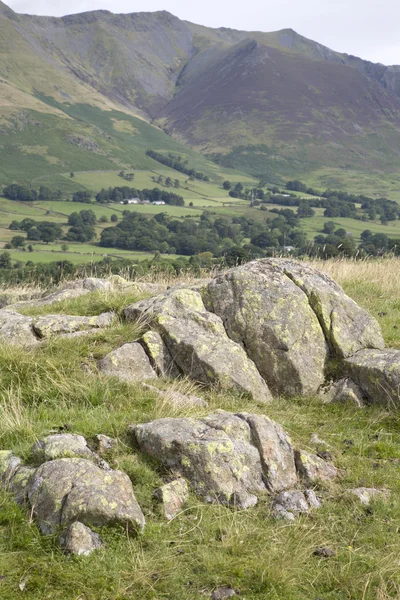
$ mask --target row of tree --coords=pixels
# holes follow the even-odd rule
[[[112,202],[122,202],[129,199],[136,198],[140,200],[147,200],[151,202],[155,202],[162,201],[169,205],[184,206],[185,203],[183,197],[173,192],[165,191],[158,188],[140,190],[126,186],[103,189],[96,195],[96,202],[104,204]]]
[[[203,173],[195,170],[187,166],[187,161],[184,162],[180,156],[176,156],[171,153],[167,156],[163,154],[152,150],[148,150],[145,154],[160,163],[185,174],[192,178],[205,181],[209,181],[209,177]]]

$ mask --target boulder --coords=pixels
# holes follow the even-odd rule
[[[244,349],[227,336],[221,318],[207,311],[199,293],[188,289],[175,289],[163,295],[134,304],[124,310],[127,320],[141,320],[147,323],[160,334],[179,370],[184,374],[201,383],[214,385],[221,389],[248,394],[254,399],[261,402],[268,401],[271,397],[268,387],[261,377],[252,361],[248,358]]]
[[[346,490],[346,494],[353,497],[357,498],[361,504],[365,505],[369,505],[373,499],[380,499],[387,500],[390,494],[390,491],[386,489],[381,489],[361,487]]]
[[[180,372],[173,359],[166,345],[157,331],[149,331],[145,333],[140,341],[153,367],[159,376],[163,377],[168,376],[175,378],[179,376]]]
[[[315,393],[324,380],[325,363],[328,356],[328,349],[322,329],[305,293],[286,275],[282,267],[267,259],[252,262],[219,275],[210,282],[203,294],[204,303],[209,310],[221,317],[228,336],[243,347],[272,391],[279,394],[291,395]]]
[[[172,520],[180,511],[189,498],[189,491],[186,479],[180,478],[162,486],[153,492],[155,497],[162,505],[164,517],[168,520]]]
[[[207,501],[216,501],[241,508],[246,508],[255,504],[258,498],[254,494],[267,491],[267,487],[278,492],[297,483],[290,441],[279,426],[267,418],[249,414],[241,415],[220,411],[216,413],[200,419],[186,418],[167,418],[136,426],[132,426],[131,430],[142,452],[156,459],[166,467],[188,479],[192,488],[199,496]]]
[[[295,450],[295,464],[300,477],[308,486],[316,483],[328,483],[337,477],[338,473],[336,467],[316,455],[303,451]]]
[[[30,317],[22,315],[10,309],[2,309],[0,312],[0,339],[4,342],[14,345],[25,346],[31,346],[37,344],[39,340],[33,329],[33,319]]]
[[[144,517],[135,497],[130,479],[127,475],[119,471],[110,470],[106,471],[101,469],[88,460],[77,458],[63,458],[46,462],[37,469],[31,479],[28,488],[28,497],[33,513],[39,524],[41,531],[46,534],[54,533],[59,527],[65,527],[78,520],[88,526],[98,526],[118,523],[143,529],[145,522]]]
[[[13,454],[11,451],[6,450],[2,450],[0,453],[0,480],[3,485],[7,487],[17,469],[21,464],[21,459]]]
[[[105,375],[116,377],[124,381],[133,382],[149,379],[153,379],[157,377],[143,348],[139,343],[127,343],[108,354],[102,359],[98,361],[98,369]]]
[[[87,556],[97,549],[101,548],[103,545],[99,535],[83,524],[77,521],[69,526],[65,533],[60,536],[60,544],[66,553],[73,554],[80,556]]]
[[[112,323],[115,317],[114,313],[104,313],[97,316],[76,316],[60,314],[48,315],[33,319],[33,325],[34,331],[41,339],[45,339],[57,334],[69,334],[81,331],[109,327]]]
[[[361,389],[363,394],[366,398],[368,403],[380,404],[386,406],[400,406],[400,350],[362,350],[351,357],[345,360],[344,368],[346,373]]]

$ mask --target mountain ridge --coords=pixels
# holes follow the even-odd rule
[[[400,158],[400,66],[386,66],[332,50],[289,29],[266,33],[207,27],[182,20],[167,11],[120,14],[100,10],[59,17],[20,15],[0,3],[0,52],[4,59],[0,68],[0,118],[7,124],[18,109],[51,113],[59,118],[72,118],[68,105],[84,105],[105,111],[116,110],[160,128],[180,143],[188,144],[227,166],[248,170],[253,175],[270,176],[274,170],[277,179],[303,172],[316,182],[331,183],[325,169],[334,170],[338,179],[346,171],[371,174],[371,170],[391,177]],[[251,147],[255,165],[250,169],[237,149]],[[92,117],[86,117],[88,129],[93,129]],[[60,133],[57,144],[62,147],[65,141]],[[59,160],[69,169],[71,165],[60,156]]]

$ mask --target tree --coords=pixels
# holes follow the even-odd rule
[[[0,254],[0,268],[5,269],[10,269],[12,266],[11,260],[11,256],[9,252],[4,252]]]
[[[34,250],[32,245],[30,243],[28,246],[28,250],[29,252],[33,252]]]
[[[68,252],[69,248],[69,246],[65,243],[64,242],[61,246],[61,250],[64,252]]]
[[[298,210],[297,214],[299,218],[309,218],[314,216],[315,212],[308,202],[301,202],[298,208]]]
[[[227,180],[223,182],[223,189],[228,190],[232,189],[231,188],[231,182]]]
[[[102,215],[99,220],[99,222],[103,223],[107,223],[109,220],[107,216],[106,215]]]
[[[81,190],[74,193],[72,199],[73,202],[90,203],[91,203],[92,199],[92,193],[89,191],[85,190]]]
[[[112,214],[110,218],[111,222],[115,223],[118,222],[118,216],[116,214]]]
[[[73,172],[71,172],[70,175],[71,178],[74,178],[75,177],[75,173]]]
[[[14,236],[11,240],[11,244],[13,248],[17,248],[22,247],[25,245],[25,238],[22,236]]]
[[[328,235],[333,233],[335,230],[336,225],[335,224],[333,221],[327,221],[329,222],[325,222],[323,228],[323,233],[328,234]]]

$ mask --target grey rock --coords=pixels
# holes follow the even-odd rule
[[[372,500],[376,499],[380,499],[387,500],[390,494],[390,491],[386,489],[369,488],[365,487],[360,487],[358,488],[350,489],[346,490],[346,494],[355,497],[359,500],[361,504],[368,506]]]
[[[109,376],[113,376],[125,381],[132,382],[149,379],[153,379],[157,377],[143,348],[139,343],[128,343],[111,352],[102,359],[98,361],[98,367],[101,372]]]
[[[10,309],[2,309],[0,312],[0,339],[4,342],[14,345],[25,346],[29,347],[38,343],[38,338],[33,329],[33,319],[30,317],[24,316]]]
[[[364,406],[365,402],[365,396],[360,387],[350,378],[343,378],[331,384],[328,388],[325,388],[318,394],[324,402],[345,403],[350,403],[360,407]]]
[[[0,450],[0,480],[3,486],[7,487],[13,476],[18,468],[21,464],[21,459],[8,450]]]
[[[325,363],[328,356],[328,349],[322,329],[305,293],[287,276],[283,268],[285,261],[279,264],[270,259],[251,262],[222,274],[211,281],[203,295],[206,308],[221,317],[229,337],[244,347],[248,356],[252,359],[271,390],[279,394],[291,395],[315,393],[324,380]]]
[[[95,439],[97,448],[97,452],[101,455],[101,454],[105,454],[112,451],[115,447],[117,443],[117,440],[106,435],[102,434],[96,434]]]
[[[163,377],[168,376],[174,378],[179,377],[180,372],[173,359],[166,345],[163,341],[159,333],[155,331],[148,331],[143,336],[140,342],[144,348],[148,357],[153,367],[159,376]]]
[[[310,508],[314,509],[318,509],[321,505],[321,501],[316,494],[314,490],[310,489],[305,489],[304,494]]]
[[[295,450],[295,459],[296,467],[300,477],[302,478],[307,485],[311,485],[315,483],[328,483],[337,477],[338,473],[336,467],[315,455],[304,451]]]
[[[199,293],[188,289],[175,289],[163,295],[134,304],[124,310],[127,320],[143,320],[154,330],[158,331],[180,371],[184,374],[201,383],[214,385],[223,390],[227,390],[248,394],[257,401],[268,401],[271,397],[269,390],[253,363],[240,345],[230,340],[226,333],[221,319],[206,310]]]
[[[11,492],[15,500],[18,504],[23,505],[27,502],[27,495],[30,482],[34,475],[36,471],[36,469],[28,466],[20,465],[13,473],[9,480],[8,484],[5,488],[10,492]]]
[[[293,454],[289,439],[279,425],[265,417],[249,414],[237,415],[223,411],[218,412],[199,419],[187,418],[167,418],[131,427],[131,431],[142,452],[157,459],[167,468],[187,478],[192,488],[199,496],[207,501],[215,501],[240,508],[253,507],[257,500],[257,492],[266,492],[268,484],[269,490],[278,491],[288,488],[297,483]]]
[[[297,515],[308,513],[310,509],[310,507],[303,492],[296,490],[287,490],[279,493],[274,499],[272,506],[272,515],[276,518],[282,518],[293,521]]]
[[[80,458],[65,458],[50,461],[45,463],[38,468],[30,481],[28,489],[28,498],[32,508],[32,512],[39,524],[41,531],[46,534],[53,533],[60,527],[65,527],[78,520],[88,526],[98,526],[118,523],[143,529],[145,522],[143,514],[135,498],[131,482],[128,476],[120,471],[102,470],[91,462]]]
[[[226,598],[232,597],[236,595],[236,591],[231,587],[227,586],[222,586],[213,591],[211,595],[211,600],[223,600]]]
[[[161,504],[162,502],[163,511],[164,515],[167,520],[171,520],[177,516],[186,502],[188,501],[189,495],[189,490],[188,485],[185,479],[180,478],[162,486],[156,490],[155,489],[154,495]]]
[[[60,536],[60,544],[64,549],[66,553],[73,554],[79,556],[87,556],[97,549],[101,548],[103,545],[99,535],[83,524],[77,521],[69,526],[65,533]]]
[[[400,350],[362,350],[351,357],[345,360],[344,368],[346,373],[361,389],[363,394],[366,398],[368,403],[375,404],[380,404],[386,406],[394,406],[398,407],[400,404]]]
[[[335,556],[335,551],[328,547],[319,547],[314,550],[313,555],[316,556],[324,558],[330,558]]]
[[[114,313],[104,313],[100,315],[88,317],[86,316],[77,316],[58,314],[52,315],[48,315],[34,319],[33,326],[35,333],[41,338],[47,338],[57,334],[70,334],[78,331],[95,329],[108,327],[112,324],[115,317]]]

